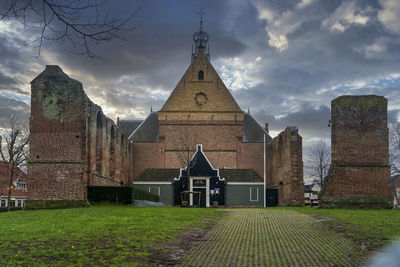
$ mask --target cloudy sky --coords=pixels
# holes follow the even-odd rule
[[[81,81],[88,96],[97,104],[101,105],[106,115],[114,119],[143,119],[148,115],[151,105],[155,111],[160,109],[190,63],[192,36],[199,27],[199,17],[196,13],[201,9],[205,9],[204,28],[210,35],[210,51],[212,63],[242,109],[250,112],[262,125],[268,120],[271,134],[275,135],[289,125],[297,125],[304,140],[305,152],[311,143],[322,138],[329,141],[330,101],[341,95],[377,94],[385,96],[389,101],[389,118],[391,122],[399,120],[400,98],[400,0],[279,0],[249,1],[237,0],[215,1],[160,0],[124,1],[120,0],[104,6],[115,17],[126,17],[140,7],[132,23],[136,28],[132,31],[123,33],[124,39],[100,44],[93,51],[103,59],[96,60],[77,54],[69,42],[44,41],[40,57],[37,57],[37,43],[24,46],[40,34],[40,28],[27,28],[11,19],[0,21],[0,122],[13,113],[22,119],[29,116],[30,81],[43,70],[46,64],[58,64],[71,77]]]

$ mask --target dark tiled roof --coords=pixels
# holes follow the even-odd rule
[[[172,182],[174,178],[178,178],[180,174],[180,169],[146,169],[137,179],[132,182],[135,183],[135,181],[140,181],[140,182],[144,181],[153,182],[161,182],[170,181]]]
[[[220,178],[225,178],[228,184],[231,182],[263,182],[262,177],[256,173],[253,169],[219,169]],[[132,183],[139,182],[172,182],[174,178],[178,178],[180,174],[180,169],[147,169]]]
[[[119,120],[118,122],[118,126],[122,132],[125,136],[130,136],[143,121],[141,120]]]
[[[308,185],[304,185],[304,192],[307,193],[312,193],[312,190],[311,190],[314,185],[315,184],[310,184]]]
[[[158,112],[152,112],[136,129],[129,137],[129,141],[138,142],[159,142],[158,127]]]
[[[255,170],[251,169],[221,169],[219,170],[220,178],[225,178],[226,182],[229,184],[229,182],[263,182],[263,179]]]
[[[266,142],[270,142],[272,139],[268,133],[264,130],[250,114],[246,113],[244,114],[243,131],[243,142],[263,142],[264,140],[264,134],[266,134]]]

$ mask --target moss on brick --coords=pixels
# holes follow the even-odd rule
[[[78,91],[82,91],[81,85],[78,81],[71,79],[66,79],[62,80],[57,80],[55,81],[49,80],[44,89],[37,91],[37,96],[43,112],[43,115],[46,119],[63,123],[70,119],[68,109],[71,103],[77,99]]]

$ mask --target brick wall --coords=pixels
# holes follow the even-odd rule
[[[332,162],[329,176],[327,178],[321,193],[322,198],[333,197],[342,198],[351,195],[370,195],[390,197],[390,174],[388,144],[387,111],[387,100],[380,96],[369,95],[367,96],[342,96],[332,101],[331,113],[332,158]]]
[[[31,108],[30,131],[30,153],[28,165],[28,198],[33,200],[44,199],[86,199],[86,185],[113,185],[128,184],[132,176],[131,162],[133,154],[133,150],[126,137],[122,136],[119,130],[113,121],[104,116],[100,107],[92,103],[83,90],[81,83],[68,77],[58,66],[46,66],[45,70],[31,82]],[[113,130],[113,138],[110,136]]]
[[[267,160],[266,183],[268,188],[278,188],[278,200],[280,205],[303,205],[304,201],[303,165],[302,158],[302,139],[297,130],[292,130],[288,127],[276,137],[271,142],[267,144]]]

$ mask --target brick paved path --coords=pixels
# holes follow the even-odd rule
[[[183,259],[182,266],[289,266],[357,266],[361,264],[359,257],[355,257],[357,250],[355,243],[332,231],[322,228],[320,224],[310,217],[293,211],[270,209],[231,209],[223,217],[189,252]]]

